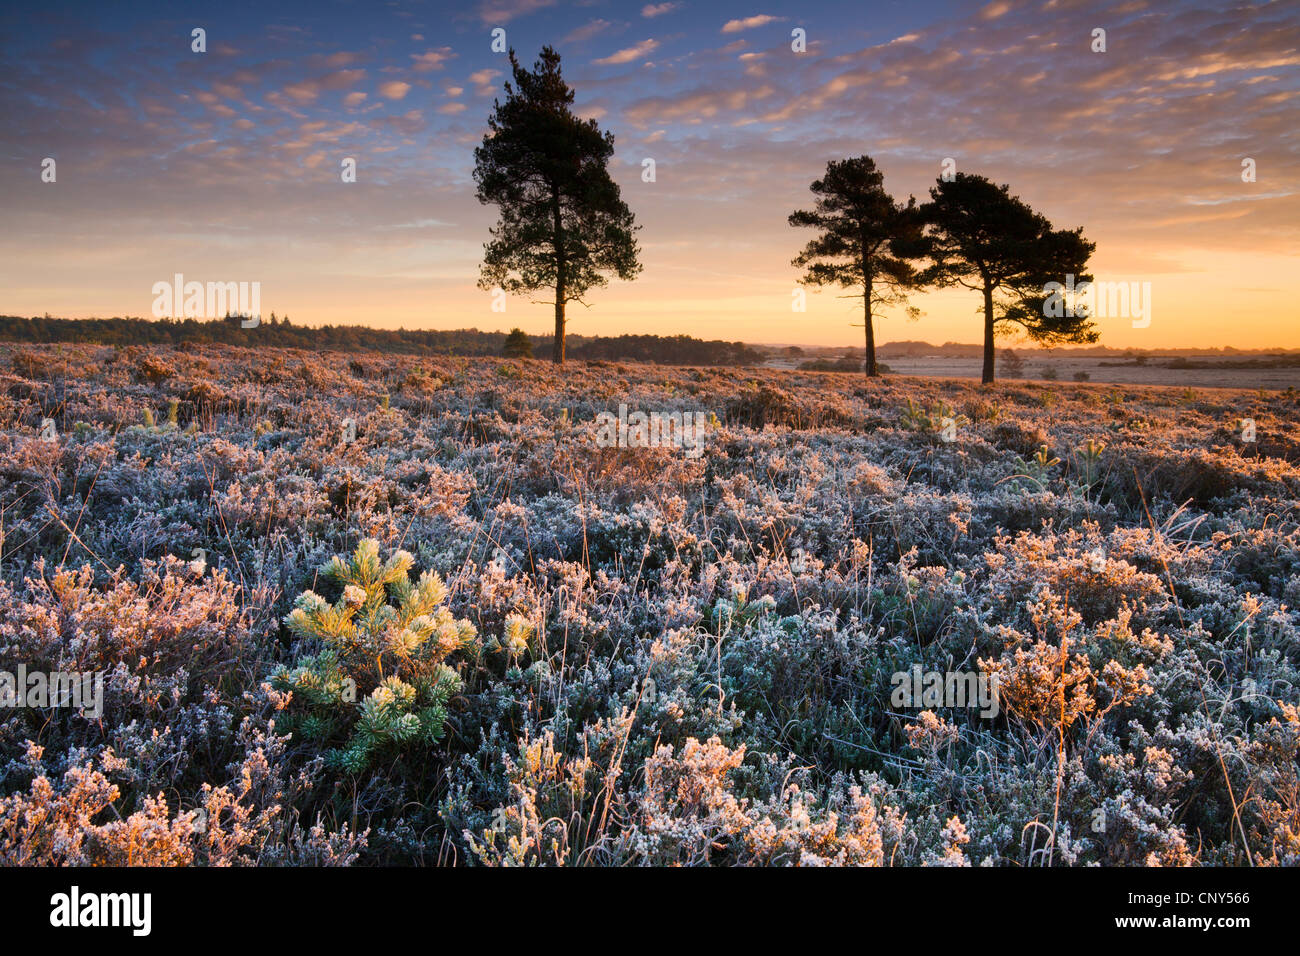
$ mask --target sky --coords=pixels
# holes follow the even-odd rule
[[[835,289],[808,292],[805,313],[792,311],[796,255],[812,232],[789,227],[788,214],[813,202],[808,188],[832,159],[870,154],[895,198],[924,200],[944,164],[1003,183],[1060,228],[1084,227],[1097,280],[1151,285],[1149,322],[1122,316],[1100,318],[1101,344],[1120,348],[1300,346],[1300,309],[1290,285],[1300,253],[1300,3],[999,0],[990,3],[854,0],[683,0],[646,4],[591,0],[220,2],[47,3],[5,5],[0,21],[0,314],[75,316],[150,315],[157,281],[259,281],[262,313],[288,314],[295,324],[356,323],[382,327],[552,330],[553,307],[516,296],[494,313],[490,294],[477,288],[479,259],[497,210],[474,199],[472,156],[509,67],[491,46],[497,28],[528,65],[546,43],[558,49],[577,109],[616,136],[610,170],[640,225],[643,273],[570,306],[570,334],[677,333],[753,343],[859,345],[860,302]],[[877,340],[980,341],[979,293],[954,290],[913,296],[919,320],[896,307],[877,319]],[[342,182],[343,159],[356,160],[356,182]],[[193,29],[205,30],[206,52],[193,52]],[[643,181],[644,159],[654,159],[654,182]],[[806,50],[795,51],[794,30],[804,30]]]

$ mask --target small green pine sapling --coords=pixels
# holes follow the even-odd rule
[[[1042,444],[1034,457],[1032,466],[1036,477],[1042,480],[1052,468],[1061,463],[1059,457],[1051,455],[1048,445]]]
[[[905,430],[940,434],[946,422],[950,422],[958,428],[970,422],[966,415],[958,415],[953,407],[947,404],[943,399],[939,399],[927,410],[909,397],[906,408],[901,412],[900,423]]]
[[[1106,445],[1091,438],[1076,450],[1078,462],[1078,468],[1085,490],[1090,489],[1100,476],[1100,467],[1101,457]]]
[[[752,601],[748,600],[747,592],[742,588],[734,588],[731,599],[719,598],[715,603],[712,614],[715,629],[719,635],[727,634],[733,627],[743,627],[755,621],[774,610],[776,605],[775,599],[769,595],[765,595]]]
[[[413,584],[408,576],[415,559],[400,549],[381,562],[377,540],[361,540],[351,557],[335,557],[321,569],[342,591],[334,604],[310,589],[300,595],[285,624],[299,637],[319,641],[319,652],[300,658],[294,668],[281,668],[271,677],[274,688],[294,693],[288,725],[299,737],[327,746],[326,763],[353,773],[364,771],[378,755],[421,745],[427,747],[442,737],[448,703],[464,686],[459,672],[446,662],[450,657],[475,658],[480,647],[476,629],[468,619],[457,619],[444,604],[449,591],[436,573],[425,570]]]
[[[1029,462],[1019,458],[1020,473],[1014,476],[1036,485],[1039,491],[1043,491],[1051,477],[1051,470],[1062,462],[1059,458],[1051,454],[1049,447],[1044,443]]]
[[[486,650],[496,651],[505,654],[507,667],[515,667],[520,658],[529,652],[535,633],[534,625],[526,618],[517,614],[511,614],[506,618],[504,631],[500,639],[492,638],[484,645]]]

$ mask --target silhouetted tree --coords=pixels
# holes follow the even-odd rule
[[[521,329],[515,328],[510,331],[503,344],[502,355],[508,358],[531,358],[533,354],[532,342],[528,335]]]
[[[917,271],[912,264],[922,232],[922,224],[914,198],[905,205],[896,203],[883,188],[883,177],[870,157],[864,156],[829,162],[824,177],[812,183],[810,189],[818,197],[813,211],[794,211],[788,218],[791,226],[816,228],[821,231],[792,262],[808,269],[800,283],[818,286],[831,284],[862,289],[866,357],[864,369],[867,376],[879,375],[875,351],[874,316],[878,307],[905,301],[908,292],[919,288]]]
[[[485,247],[479,286],[487,290],[498,286],[511,294],[553,287],[555,316],[554,362],[563,363],[565,355],[565,307],[569,301],[579,301],[590,288],[606,286],[608,272],[629,281],[640,271],[634,219],[606,167],[615,147],[612,133],[602,133],[594,119],[582,120],[571,112],[574,93],[561,77],[559,53],[547,45],[531,72],[521,67],[512,49],[509,54],[514,83],[505,82],[506,100],[495,102],[482,145],[475,150],[475,178],[479,202],[500,206],[501,217]]]
[[[1098,334],[1089,318],[1084,314],[1050,316],[1044,306],[1049,296],[1043,289],[1048,282],[1065,282],[1066,274],[1074,274],[1076,284],[1092,280],[1084,271],[1095,244],[1083,239],[1082,230],[1055,230],[1047,219],[1010,193],[1007,185],[998,186],[982,176],[959,173],[950,181],[941,180],[930,190],[931,200],[921,208],[927,224],[927,252],[933,263],[922,279],[943,286],[957,285],[982,291],[984,302],[984,344],[982,382],[994,382],[994,327],[1003,323],[1020,325],[1033,340],[1047,344],[1096,342]]]

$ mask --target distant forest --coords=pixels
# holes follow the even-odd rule
[[[45,317],[0,316],[0,341],[40,344],[61,343],[90,343],[112,345],[224,344],[246,347],[276,347],[323,351],[367,351],[422,355],[445,354],[469,356],[501,355],[507,334],[469,329],[447,330],[391,330],[348,325],[312,327],[293,325],[288,318],[279,319],[273,316],[254,328],[242,328],[239,315],[212,320],[119,318],[68,319]],[[735,366],[763,364],[767,353],[739,342],[707,341],[688,336],[624,335],[613,337],[568,335],[566,348],[570,357],[582,360],[610,360],[682,365]],[[529,336],[536,355],[549,354],[552,336]]]

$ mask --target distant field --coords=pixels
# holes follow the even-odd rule
[[[202,346],[179,349],[0,346],[0,670],[104,672],[102,712],[34,705],[6,712],[0,728],[0,861],[11,863],[954,865],[1300,865],[1300,401],[1280,389],[1204,389],[1204,374],[1165,388],[889,376],[869,383],[856,374],[391,356]],[[18,838],[45,819],[73,821],[79,841]],[[639,413],[655,414],[655,432],[630,430]]]
[[[1057,381],[1072,382],[1077,373],[1086,372],[1090,382],[1103,383],[1153,385],[1175,387],[1201,387],[1251,389],[1273,389],[1300,388],[1300,366],[1275,368],[1251,368],[1244,364],[1249,359],[1226,359],[1222,356],[1207,356],[1190,360],[1226,364],[1225,368],[1185,369],[1163,367],[1170,358],[1160,358],[1140,367],[1120,358],[1057,356],[1049,358],[1039,358],[1024,352],[1026,365],[1019,376],[1006,375],[999,366],[996,377],[1007,380],[1048,382],[1041,373],[1046,366],[1055,369]],[[982,374],[982,359],[931,356],[916,358],[885,357],[879,360],[889,367],[889,374],[938,378],[963,378],[979,380]],[[769,362],[769,367],[788,371],[797,369],[799,362],[782,358]]]
[[[1087,372],[1092,382],[1191,387],[1253,388],[1282,389],[1300,386],[1300,367],[1278,368],[1169,369],[1150,363],[1144,366],[1135,366],[1116,359],[1081,358],[1064,356],[1041,359],[1026,354],[1025,367],[1021,377],[1026,380],[1042,380],[1041,371],[1044,366],[1055,368],[1059,381],[1071,381],[1077,372]],[[981,378],[982,363],[979,359],[897,358],[884,360],[896,374],[941,377]],[[1116,363],[1107,368],[1102,362]]]

